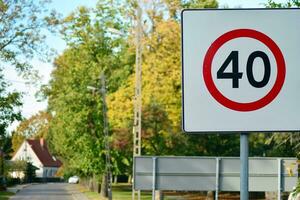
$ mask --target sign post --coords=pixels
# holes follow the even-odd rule
[[[248,199],[248,151],[248,134],[252,132],[295,131],[300,131],[300,120],[298,116],[300,112],[300,93],[298,92],[300,83],[299,75],[300,71],[300,61],[299,57],[300,51],[300,9],[202,9],[198,10],[183,10],[181,15],[182,31],[182,120],[183,130],[188,133],[204,134],[211,133],[240,133],[240,147],[241,171],[240,188],[242,200]]]
[[[249,152],[249,145],[248,134],[246,133],[241,133],[240,136],[240,160],[241,164],[240,171],[240,199],[245,200],[249,199],[248,190],[249,192],[249,171],[248,166],[249,166],[248,162]]]

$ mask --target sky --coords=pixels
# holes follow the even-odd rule
[[[235,8],[239,7],[244,8],[261,8],[266,6],[264,6],[268,1],[266,0],[218,0],[220,8],[221,7],[228,6],[230,8]],[[282,3],[282,2],[286,2],[286,0],[275,0],[275,2]]]
[[[23,93],[23,100],[24,104],[22,108],[22,114],[26,119],[42,110],[45,110],[47,106],[47,101],[38,102],[35,95],[39,88],[35,86],[31,85],[26,85],[25,80],[18,76],[15,71],[11,68],[4,70],[6,80],[11,83],[10,90],[15,90]],[[89,7],[95,7],[97,0],[52,0],[52,2],[49,6],[50,9],[54,9],[58,12],[65,16],[69,14],[79,6],[83,5]],[[268,0],[218,0],[220,7],[239,8],[262,8]],[[31,62],[35,69],[39,71],[40,76],[42,77],[41,82],[42,84],[46,84],[49,82],[52,69],[53,69],[52,63],[46,63],[41,61],[37,59],[33,59]],[[47,43],[50,48],[54,48],[58,53],[58,54],[62,52],[66,46],[66,45],[62,39],[60,39],[59,35],[52,35],[48,34]],[[19,122],[15,122],[10,126],[8,131],[10,132],[15,129]],[[276,2],[286,2],[286,0],[276,0]]]
[[[18,75],[13,68],[8,68],[4,70],[5,79],[11,84],[9,90],[14,90],[23,93],[23,106],[21,110],[23,117],[29,118],[37,113],[42,110],[45,110],[47,107],[47,102],[45,101],[40,102],[35,98],[35,94],[36,94],[40,88],[32,85],[25,84],[26,80],[25,80],[18,76]],[[52,2],[49,6],[49,9],[54,9],[58,12],[65,16],[66,16],[76,9],[77,7],[82,5],[90,7],[95,7],[97,0],[52,0]],[[43,62],[36,58],[31,61],[31,63],[36,71],[37,69],[41,78],[41,84],[46,84],[49,82],[51,73],[53,66],[51,62],[47,63]],[[51,35],[49,34],[46,41],[48,46],[56,50],[58,54],[62,52],[66,46],[65,42],[57,35]],[[15,122],[9,127],[8,132],[10,132],[16,128],[19,122]]]

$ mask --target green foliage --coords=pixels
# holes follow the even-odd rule
[[[107,98],[110,127],[112,135],[110,139],[113,148],[112,155],[114,174],[130,174],[132,159],[132,135],[134,80],[134,39],[130,36],[120,36],[107,32],[108,28],[117,28],[122,31],[126,31],[127,25],[131,23],[124,19],[124,9],[117,10],[118,6],[107,6],[107,2],[100,2],[96,10],[81,7],[65,19],[61,32],[69,48],[55,60],[55,69],[52,74],[50,85],[45,91],[49,99],[49,111],[55,113],[50,125],[50,131],[49,136],[51,148],[64,159],[66,170],[83,175],[101,174],[104,169],[104,158],[105,152],[103,143],[102,104],[99,94],[88,91],[87,86],[99,86],[98,76],[102,70],[107,75],[108,90]],[[171,8],[174,4],[169,1],[155,1],[145,3],[144,27],[143,50],[143,98],[142,133],[143,137],[142,148],[143,154],[152,155],[218,155],[239,156],[239,137],[235,135],[214,136],[210,135],[200,136],[189,136],[182,134],[180,118],[181,111],[180,28],[179,22],[172,17]],[[183,7],[200,7],[204,8],[217,6],[217,1],[184,1],[174,6],[176,13]],[[130,4],[133,8],[123,7],[127,10],[133,10],[136,5]],[[170,13],[169,17],[164,16],[164,13]]]
[[[55,114],[50,125],[50,130],[48,138],[52,149],[56,153],[63,159],[67,171],[71,171],[82,175],[103,174],[105,167],[105,159],[102,110],[103,103],[98,91],[89,91],[86,86],[100,87],[99,75],[103,70],[107,77],[108,93],[117,90],[130,73],[128,62],[131,62],[132,58],[124,53],[128,47],[122,38],[116,37],[107,32],[107,27],[120,27],[119,22],[112,17],[109,17],[110,13],[118,12],[117,7],[111,6],[102,7],[100,3],[98,5],[99,9],[94,10],[81,7],[65,19],[61,32],[69,47],[66,51],[55,60],[55,69],[52,74],[52,79],[49,86],[46,91],[49,98],[49,110]],[[125,66],[124,70],[119,67]]]
[[[178,19],[180,15],[180,11],[183,9],[188,9],[186,8],[193,9],[199,8],[197,9],[206,8],[217,8],[218,6],[218,2],[215,0],[164,0],[168,9],[170,17],[173,18]]]
[[[23,120],[18,126],[16,130],[12,133],[12,146],[13,152],[16,152],[19,148],[25,139],[30,139],[47,138],[48,133],[49,129],[49,124],[52,118],[50,114],[44,111],[40,111],[40,112],[35,115],[34,115],[28,119]]]
[[[26,183],[30,183],[34,182],[34,181],[36,177],[36,171],[38,168],[34,166],[31,162],[27,162],[26,165],[24,173],[25,177],[24,175],[24,180]]]
[[[41,34],[43,29],[52,27],[58,23],[55,12],[49,12],[47,9],[47,0],[36,1],[32,0],[0,0],[0,21],[1,25],[0,30],[0,60],[3,62],[1,68],[3,68],[3,64],[8,64],[13,66],[21,72],[30,68],[29,60],[36,54],[45,57],[44,55],[47,51],[44,44],[45,35]]]
[[[0,194],[0,199],[3,200],[9,200],[11,196],[15,195],[15,193],[11,192],[1,191]]]
[[[218,6],[218,2],[215,0],[186,0],[188,1],[183,1],[182,3],[182,7],[185,8],[217,8]]]
[[[110,2],[112,1],[100,1],[95,9],[80,7],[63,21],[61,33],[68,46],[66,50],[56,58],[50,84],[43,89],[49,100],[49,112],[53,113],[53,118],[50,123],[48,138],[51,149],[63,159],[65,174],[77,174],[85,176],[99,175],[105,172],[105,155],[103,129],[102,108],[103,104],[98,91],[88,91],[87,86],[100,87],[99,76],[103,71],[107,78],[107,95],[108,113],[111,138],[113,174],[131,174],[132,154],[132,137],[135,70],[135,44],[134,37],[127,33],[134,33],[134,29],[128,25],[134,24],[135,17],[132,16],[137,5],[133,2],[125,6],[126,1]],[[142,154],[149,155],[234,156],[239,156],[239,135],[235,134],[221,135],[184,135],[181,130],[181,89],[180,36],[179,11],[183,8],[215,8],[219,5],[216,0],[174,1],[165,0],[163,1],[148,1],[143,4],[143,27],[144,31],[142,42],[143,49],[142,56],[143,63],[142,68]],[[251,134],[250,139],[251,155],[256,156],[288,154],[289,145],[283,148],[274,148],[277,143],[271,142],[265,145],[265,140],[271,135]],[[109,28],[116,28],[124,32],[123,36],[108,32]]]
[[[252,143],[254,146],[252,153],[257,156],[259,155],[270,156],[289,156],[293,157],[295,156],[299,157],[300,147],[299,143],[300,139],[300,137],[299,132],[294,133],[296,132],[291,133],[288,132],[284,133],[280,133],[262,134],[258,134],[252,135]],[[267,4],[265,6],[268,8],[283,8],[300,7],[300,1],[298,0],[290,0],[285,3],[276,3],[276,2],[272,0],[268,0]]]
[[[299,157],[300,147],[299,143],[300,141],[300,133],[298,132],[286,132],[284,133],[274,133],[268,137],[266,137],[265,143],[267,143],[265,144],[273,147],[273,148],[271,152],[272,156],[277,155],[281,155],[293,157],[295,156]]]
[[[42,34],[44,29],[54,27],[58,22],[56,19],[56,13],[47,11],[47,0],[36,1],[32,0],[0,0],[0,24],[1,22],[0,31],[0,149],[7,148],[7,142],[5,145],[6,131],[7,128],[13,121],[21,119],[21,115],[18,109],[22,105],[21,100],[21,94],[17,92],[8,92],[7,89],[8,85],[4,79],[2,72],[4,68],[9,66],[13,67],[21,74],[25,77],[33,77],[34,73],[31,69],[31,65],[29,63],[30,59],[37,55],[42,58],[46,58],[48,54],[44,44],[45,36]],[[5,150],[8,154],[10,150]]]
[[[268,4],[267,2],[266,7],[271,8],[287,8],[296,7],[300,7],[300,1],[298,0],[288,0],[287,3],[277,3],[272,0],[268,0]]]
[[[7,92],[6,90],[8,86],[8,84],[4,82],[3,77],[4,76],[0,74],[0,138],[4,137],[6,133],[6,128],[15,120],[19,120],[21,119],[21,115],[19,110],[16,109],[22,105],[20,98],[22,98],[21,97],[19,93],[15,92]]]
[[[4,153],[4,157],[7,161],[8,160],[11,158],[12,151],[13,153],[12,146],[12,141],[11,143],[12,139],[11,136],[7,135],[5,135],[1,140],[2,150]]]
[[[13,172],[14,171],[25,171],[27,166],[27,162],[23,160],[18,160],[10,162],[8,170],[9,171]]]

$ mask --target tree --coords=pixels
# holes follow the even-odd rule
[[[143,41],[143,65],[142,100],[143,104],[142,123],[142,149],[143,154],[176,155],[183,155],[196,147],[188,143],[190,137],[188,137],[181,132],[181,80],[180,76],[181,72],[180,67],[180,27],[176,16],[181,8],[190,6],[211,7],[217,6],[216,1],[185,1],[185,3],[178,1],[152,1],[144,6],[146,10],[145,22],[146,26]],[[118,141],[122,141],[122,144],[128,148],[132,143],[131,139],[132,130],[133,108],[134,74],[119,89],[108,97],[109,115],[114,131],[119,137]],[[166,18],[166,13],[170,13],[170,18]],[[199,146],[203,143],[199,142],[194,144]],[[123,133],[121,135],[116,132],[118,130]],[[201,152],[194,152],[194,155]],[[126,130],[127,134],[123,134]],[[123,139],[119,138],[123,136]]]
[[[47,138],[48,133],[49,129],[49,124],[51,120],[52,116],[48,113],[44,111],[40,111],[40,112],[33,116],[28,119],[23,120],[18,126],[16,130],[12,133],[12,147],[14,152],[16,152],[19,148],[22,143],[23,143],[24,139],[35,138],[35,139],[40,138]]]
[[[24,180],[26,183],[30,183],[34,182],[34,181],[36,177],[36,170],[39,169],[30,162],[27,162],[26,165],[24,173],[25,177],[24,175]]]
[[[57,57],[54,64],[55,68],[52,74],[52,79],[49,86],[45,91],[49,99],[49,111],[54,112],[55,114],[50,124],[49,140],[50,146],[58,155],[62,157],[65,164],[70,171],[74,171],[83,176],[96,176],[101,177],[105,172],[105,153],[103,129],[103,116],[102,109],[103,103],[98,93],[87,90],[87,86],[93,86],[99,88],[100,84],[99,79],[100,72],[104,72],[107,77],[108,93],[117,90],[119,87],[128,76],[128,68],[124,70],[120,68],[120,63],[124,63],[128,61],[126,57],[121,55],[126,47],[124,40],[113,35],[107,31],[107,27],[123,27],[124,25],[120,23],[117,17],[113,19],[112,15],[118,16],[119,11],[117,5],[105,4],[111,1],[102,1],[97,4],[97,8],[94,10],[81,7],[64,19],[64,23],[61,32],[68,45],[68,49],[63,52],[63,54]]]
[[[273,147],[273,151],[269,151],[269,154],[279,156],[277,155],[294,156],[300,157],[300,144],[299,146],[300,138],[300,133],[298,132],[294,133],[288,132],[284,132],[286,133],[275,133],[268,135],[270,136],[265,137],[266,145],[271,146]],[[289,0],[285,3],[277,3],[272,0],[268,0],[268,2],[265,7],[272,8],[285,8],[296,7],[300,7],[300,1],[298,0]]]
[[[15,92],[7,92],[6,90],[8,85],[3,79],[3,75],[0,74],[0,143],[1,161],[1,165],[4,166],[4,158],[9,158],[9,153],[11,153],[11,147],[10,138],[7,134],[6,130],[7,128],[13,121],[22,119],[21,118],[21,114],[18,108],[22,105],[21,101],[21,97],[19,93]],[[3,176],[2,172],[0,175]],[[3,170],[0,171],[3,172]]]
[[[45,47],[43,42],[46,37],[42,34],[42,29],[50,27],[58,22],[55,17],[55,13],[47,14],[45,7],[47,0],[38,2],[31,0],[0,0],[0,62],[1,60],[0,69],[0,130],[1,150],[3,147],[3,140],[5,140],[6,134],[6,129],[10,123],[11,123],[15,120],[21,120],[21,115],[17,108],[21,106],[21,95],[16,92],[7,92],[6,89],[8,85],[5,81],[2,72],[2,70],[8,66],[14,67],[17,71],[25,76],[29,76],[31,74],[29,60],[31,58],[36,54],[42,55],[46,52],[44,48]]]
[[[0,58],[3,63],[2,64],[1,69],[7,64],[15,67],[20,72],[29,69],[30,65],[28,61],[36,54],[42,56],[46,51],[44,40],[46,40],[42,30],[46,28],[50,28],[59,23],[56,17],[56,14],[53,10],[50,14],[47,8],[47,0],[38,1],[28,0],[0,0],[0,20],[1,24],[0,31]]]
[[[11,123],[15,120],[19,120],[21,119],[21,115],[17,108],[21,106],[22,104],[20,100],[20,94],[16,92],[7,92],[6,89],[8,87],[7,83],[3,81],[3,75],[0,74],[0,140],[1,138],[2,140],[5,135],[6,131],[6,129],[10,123]]]
[[[37,2],[32,0],[0,0],[0,62],[1,60],[0,69],[0,130],[1,150],[3,147],[3,140],[5,140],[7,126],[15,120],[20,120],[20,113],[17,109],[22,105],[20,100],[21,96],[18,92],[6,92],[7,85],[2,74],[2,70],[8,66],[12,66],[20,73],[24,76],[30,76],[31,74],[29,60],[31,58],[36,54],[42,55],[46,52],[44,48],[45,47],[43,42],[45,38],[41,29],[46,28],[58,23],[54,11],[50,14],[44,9],[47,1],[41,1]]]
[[[180,17],[180,12],[182,9],[189,8],[217,8],[218,6],[218,2],[215,0],[164,0],[168,8],[169,12],[170,18],[177,19]]]
[[[277,3],[272,0],[268,0],[268,4],[267,2],[266,7],[271,8],[285,8],[296,7],[300,7],[300,1],[298,0],[289,0],[285,3]]]
[[[32,74],[31,66],[29,60],[35,55],[47,55],[44,41],[46,36],[42,34],[44,29],[51,29],[60,22],[57,20],[55,12],[50,12],[46,9],[48,0],[37,1],[29,0],[0,0],[0,62],[1,60],[0,69],[0,133],[1,139],[5,135],[7,126],[15,120],[21,120],[20,112],[16,109],[21,106],[21,94],[14,92],[7,92],[6,89],[8,85],[4,79],[2,70],[8,66],[12,66],[20,73],[25,76]]]

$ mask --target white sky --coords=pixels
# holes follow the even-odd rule
[[[10,88],[12,90],[16,90],[24,93],[23,101],[24,103],[22,110],[23,116],[27,118],[37,113],[38,111],[46,109],[47,105],[47,102],[38,102],[35,98],[35,93],[40,89],[33,86],[29,86],[24,84],[25,80],[24,80],[15,73],[14,69],[10,68],[4,70],[5,77],[12,84]],[[67,15],[76,8],[81,5],[84,5],[90,7],[94,6],[98,0],[53,0],[49,8],[56,9],[60,13],[61,13],[65,16]],[[259,8],[263,7],[267,0],[218,0],[219,4],[221,8],[225,6],[231,8],[241,7],[242,8]],[[35,69],[37,69],[42,77],[41,83],[45,84],[49,82],[52,69],[52,63],[44,63],[36,59],[31,61]],[[65,42],[58,37],[60,36],[55,36],[49,35],[47,42],[50,47],[56,49],[58,53],[61,53],[65,47]],[[9,132],[15,129],[18,123],[17,121],[9,128]],[[287,2],[284,0],[276,0],[276,2]]]

